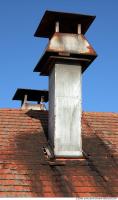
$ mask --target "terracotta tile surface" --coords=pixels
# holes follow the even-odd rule
[[[82,118],[82,127],[83,147],[84,157],[80,159],[67,160],[67,159],[54,160],[49,162],[44,152],[43,147],[47,145],[47,141],[46,137],[47,133],[48,115],[48,111],[32,111],[12,109],[0,109],[0,197],[118,197],[118,124],[118,114],[114,113],[102,113],[84,112]]]

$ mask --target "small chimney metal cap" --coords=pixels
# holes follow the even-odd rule
[[[44,102],[48,102],[48,91],[46,90],[39,90],[25,89],[18,88],[13,98],[13,100],[18,100],[23,101],[24,100],[24,96],[27,95],[27,100],[30,101],[39,101],[37,102],[41,101],[42,96],[43,96]]]

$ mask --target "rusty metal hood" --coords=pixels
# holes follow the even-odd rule
[[[63,59],[63,62],[69,61],[71,63],[81,64],[82,68],[82,72],[84,72],[86,69],[93,61],[97,56],[96,52],[95,51],[86,39],[82,34],[75,34],[59,33],[55,32],[53,36],[49,41],[48,45],[45,52],[37,64],[34,70],[34,72],[41,72],[41,75],[45,75],[48,76],[52,67],[54,62],[56,61],[61,62]]]
[[[59,33],[54,33],[54,34],[50,41],[49,42],[48,46],[46,50],[46,51],[57,52],[60,54],[62,53],[62,54],[66,55],[66,54],[68,55],[72,53],[77,54],[83,54],[92,55],[96,55],[96,53],[85,37],[81,34],[75,34]]]

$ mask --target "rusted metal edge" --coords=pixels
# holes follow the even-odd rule
[[[36,66],[34,70],[34,72],[39,72],[42,74],[40,75],[48,76],[52,67],[53,66],[55,62],[59,62],[68,63],[69,61],[69,64],[81,64],[82,68],[82,74],[93,61],[97,56],[98,55],[90,55],[74,54],[70,54],[70,56],[62,56],[57,53],[53,52],[46,52],[41,58],[37,65]]]

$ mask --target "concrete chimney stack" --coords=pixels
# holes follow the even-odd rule
[[[45,37],[49,38],[48,46],[45,52],[38,63],[34,70],[44,76],[49,76],[49,118],[48,135],[49,141],[53,149],[55,157],[82,157],[82,148],[81,125],[82,101],[82,93],[81,89],[82,85],[81,81],[82,77],[82,74],[89,65],[96,57],[96,53],[86,39],[84,35],[90,25],[93,21],[95,17],[86,15],[66,13],[49,11],[46,11],[43,17],[35,34],[35,36],[40,37]]]

